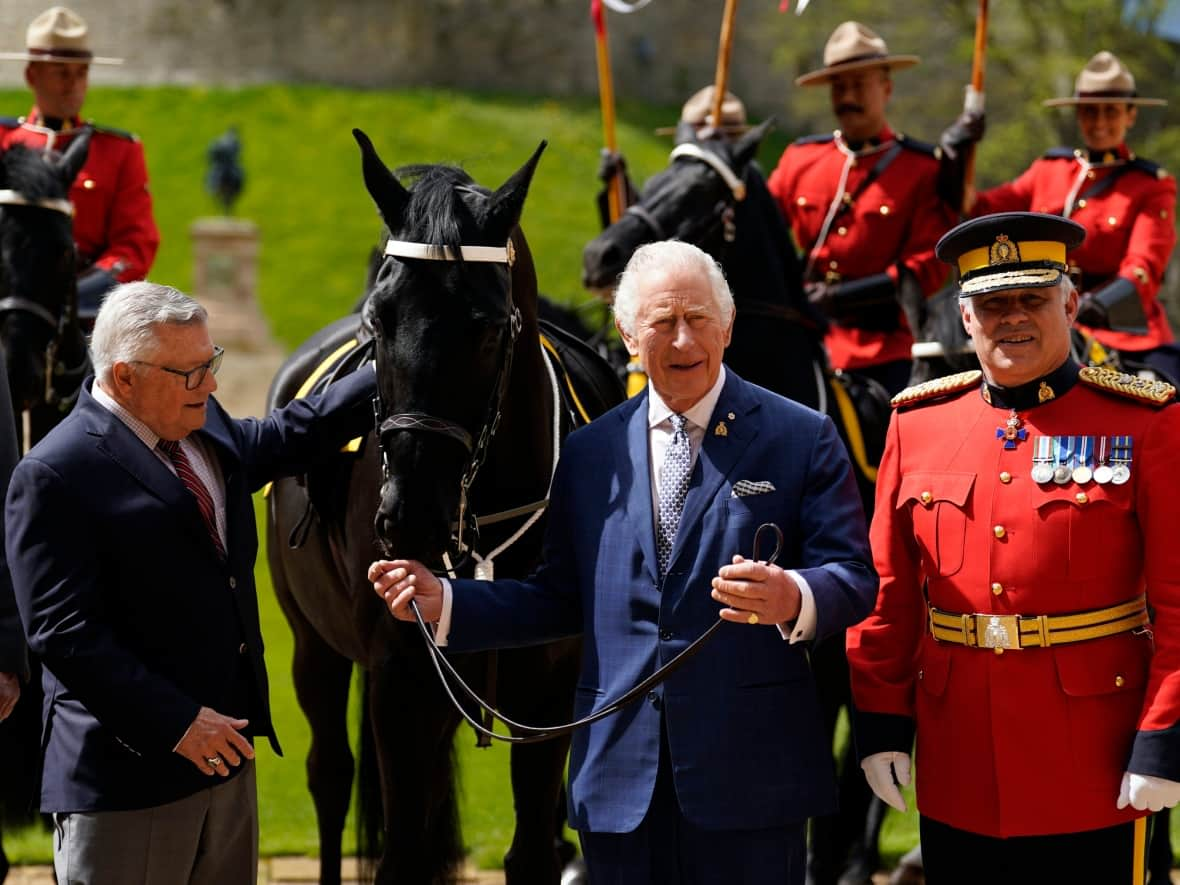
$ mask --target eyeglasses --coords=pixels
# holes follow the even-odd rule
[[[140,360],[132,360],[131,362],[156,368],[161,370],[184,378],[186,390],[194,390],[200,387],[204,382],[208,373],[211,372],[216,375],[220,367],[224,354],[224,348],[215,345],[213,357],[207,362],[187,371],[177,369]]]

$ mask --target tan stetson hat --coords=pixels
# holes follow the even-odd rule
[[[698,126],[711,125],[715,87],[711,85],[699,90],[686,101],[682,108],[679,122]],[[744,103],[736,96],[727,90],[722,102],[720,131],[731,134],[739,134],[749,130]],[[677,126],[656,128],[655,133],[659,135],[674,135],[677,131]]]
[[[823,57],[824,67],[796,78],[795,83],[800,86],[818,85],[829,82],[833,76],[849,71],[882,66],[892,69],[908,68],[919,63],[920,57],[913,55],[890,55],[885,41],[869,28],[857,22],[847,20],[836,28],[825,45]]]
[[[1167,100],[1139,97],[1136,92],[1134,77],[1114,54],[1105,50],[1097,53],[1089,60],[1077,77],[1074,96],[1045,100],[1042,105],[1049,107],[1090,104],[1122,103],[1140,105],[1163,106]]]
[[[88,46],[88,28],[85,20],[72,10],[59,6],[54,6],[37,16],[28,27],[26,37],[26,52],[0,52],[0,59],[67,63],[98,64],[122,64],[124,59],[95,57]]]

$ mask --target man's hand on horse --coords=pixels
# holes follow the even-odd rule
[[[377,560],[369,567],[368,578],[372,583],[376,593],[383,598],[394,617],[406,621],[414,621],[414,615],[409,606],[411,599],[416,600],[422,618],[427,622],[437,622],[441,616],[443,599],[442,583],[433,573],[419,562],[411,560]]]
[[[801,606],[801,596],[798,587],[785,570],[776,565],[748,559],[736,554],[731,564],[722,566],[712,581],[712,598],[728,607],[719,610],[721,619],[746,624],[780,624],[797,619]]]

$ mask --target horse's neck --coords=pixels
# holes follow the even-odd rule
[[[784,222],[760,172],[751,166],[743,177],[747,186],[747,197],[736,204],[734,217],[736,237],[725,251],[722,262],[730,281],[732,290],[737,298],[799,307],[803,300],[800,266]]]

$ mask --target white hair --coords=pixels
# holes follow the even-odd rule
[[[186,325],[207,322],[207,311],[197,302],[175,288],[146,281],[138,281],[117,286],[107,294],[98,312],[90,341],[90,352],[95,374],[99,381],[109,381],[112,368],[116,362],[130,362],[148,356],[155,346],[158,327],[163,324]]]
[[[634,336],[639,303],[640,280],[648,271],[655,270],[677,272],[698,272],[707,276],[723,327],[728,327],[735,310],[733,297],[720,265],[710,256],[695,245],[676,240],[664,240],[643,245],[636,250],[620,276],[613,302],[613,311],[619,325],[627,335]]]

